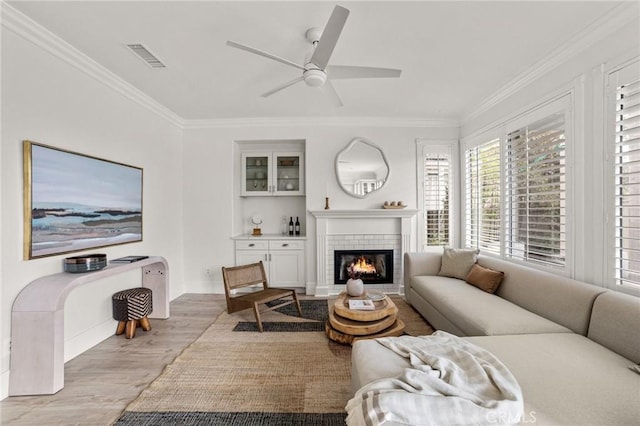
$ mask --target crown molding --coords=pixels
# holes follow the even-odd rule
[[[64,61],[129,99],[135,102],[176,126],[182,127],[184,121],[181,117],[101,65],[76,48],[8,4],[2,0],[0,20],[3,27],[39,47],[58,58]]]
[[[238,118],[216,119],[184,120],[182,128],[189,129],[224,128],[245,127],[292,127],[315,126],[320,127],[343,126],[382,127],[436,128],[456,128],[460,126],[457,120],[390,117],[257,117],[253,118]]]
[[[533,65],[527,70],[508,82],[500,89],[483,100],[466,114],[461,117],[460,124],[462,126],[499,104],[574,56],[585,50],[597,42],[614,33],[618,28],[638,19],[638,1],[625,1],[586,27],[566,42],[555,49],[547,56]]]
[[[3,27],[90,76],[118,93],[140,105],[176,126],[182,129],[229,128],[240,127],[268,127],[335,126],[391,127],[434,128],[460,127],[458,120],[391,117],[266,117],[210,119],[185,119],[144,93],[44,27],[5,2],[1,1],[0,23]]]
[[[135,102],[181,129],[231,128],[238,127],[267,127],[336,126],[391,127],[433,128],[460,127],[457,120],[437,119],[382,117],[267,117],[211,119],[184,119],[137,88],[124,80],[82,52],[2,0],[0,20],[3,27],[83,72],[115,91]]]

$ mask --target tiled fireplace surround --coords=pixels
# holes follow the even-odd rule
[[[325,296],[337,294],[345,290],[345,285],[334,284],[334,250],[377,250],[390,249],[394,250],[394,274],[393,283],[387,284],[366,284],[366,289],[383,291],[387,293],[403,293],[404,289],[402,259],[405,252],[414,250],[415,220],[417,210],[401,209],[373,209],[369,210],[320,210],[311,212],[316,220],[316,228],[317,278],[315,290],[315,296]]]

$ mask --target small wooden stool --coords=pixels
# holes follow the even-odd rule
[[[151,330],[151,326],[147,317],[152,311],[152,292],[150,288],[138,287],[114,293],[112,297],[112,306],[113,318],[119,322],[115,334],[118,335],[125,333],[125,338],[130,339],[135,337],[136,328],[140,326],[145,331]]]

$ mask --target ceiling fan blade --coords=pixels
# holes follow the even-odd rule
[[[293,85],[299,82],[303,81],[303,77],[301,75],[300,77],[285,83],[261,95],[263,97],[267,97],[275,93]]]
[[[329,79],[327,79],[325,83],[322,87],[324,93],[328,95],[331,99],[332,103],[337,107],[341,107],[344,105],[343,104],[335,88]]]
[[[402,71],[398,69],[351,66],[329,66],[326,70],[328,75],[333,79],[345,79],[368,78],[395,78],[400,77]]]
[[[349,10],[343,7],[336,5],[324,29],[310,61],[322,69],[325,69],[328,63],[349,14]]]
[[[306,70],[304,66],[300,65],[288,60],[268,53],[254,48],[249,46],[245,45],[229,40],[226,44],[231,47],[233,47],[253,53],[294,67],[300,69],[304,71]]]

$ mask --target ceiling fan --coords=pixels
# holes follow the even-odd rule
[[[344,106],[331,81],[338,79],[376,78],[396,78],[400,76],[401,70],[396,69],[355,66],[327,65],[349,14],[349,9],[336,5],[324,29],[312,28],[306,31],[305,36],[308,41],[313,44],[314,48],[313,52],[309,58],[305,60],[303,65],[294,62],[260,50],[234,41],[227,41],[227,45],[265,57],[302,70],[302,75],[292,80],[280,85],[261,95],[263,97],[268,97],[295,84],[303,81],[309,86],[322,88],[329,95],[336,106]]]

